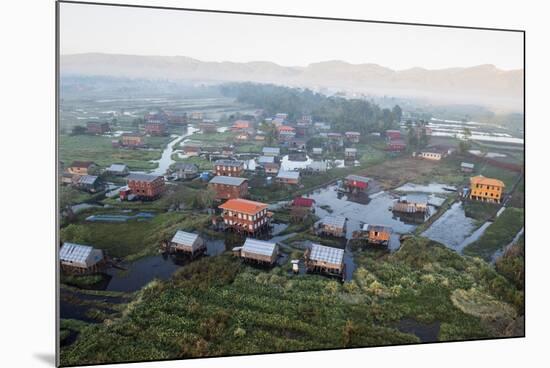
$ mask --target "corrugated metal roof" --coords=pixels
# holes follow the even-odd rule
[[[178,244],[189,246],[193,246],[193,245],[198,238],[198,234],[187,232],[180,230],[178,230],[174,236],[171,241]]]
[[[132,181],[130,180],[136,181],[140,181],[151,182],[162,176],[146,174],[138,173],[130,173],[130,174],[127,178],[128,181]]]
[[[406,197],[406,202],[410,203],[427,205],[428,201],[428,196],[423,194],[407,194]]]
[[[235,177],[223,176],[215,176],[215,177],[211,179],[209,183],[214,184],[220,184],[227,185],[240,186],[243,182],[247,180],[246,178]]]
[[[181,163],[177,163],[174,165],[174,169],[178,170],[191,171],[195,172],[199,170],[198,169],[197,165],[190,163],[183,163],[179,162]]]
[[[312,260],[330,263],[333,264],[343,264],[344,250],[342,249],[335,248],[313,243],[311,246],[311,251],[309,257]]]
[[[274,254],[276,245],[275,243],[272,243],[255,239],[247,238],[242,248],[243,251],[245,252],[263,255],[267,256],[271,256]]]
[[[244,165],[245,164],[241,161],[233,160],[217,160],[216,162],[215,160],[215,165],[230,166],[235,167],[239,167]]]
[[[274,163],[275,158],[272,156],[260,156],[258,159],[258,163],[260,164],[269,163]]]
[[[80,177],[78,182],[79,184],[92,185],[97,181],[98,177],[99,176],[85,175]]]
[[[123,164],[111,164],[107,170],[107,171],[114,172],[122,172],[126,170],[127,169],[127,165]]]
[[[276,147],[264,147],[262,150],[262,151],[265,155],[265,153],[278,154],[276,155],[280,154],[280,148]]]
[[[468,168],[474,169],[472,168],[474,168],[474,164],[473,163],[469,163],[463,162],[461,163],[461,167]]]
[[[348,153],[349,151],[349,153],[353,152],[356,153],[357,151],[357,149],[355,148],[345,148],[345,152]]]
[[[93,247],[85,245],[75,244],[77,243],[71,243],[65,242],[61,248],[59,253],[59,257],[61,261],[82,263],[86,263],[86,261],[93,249]]]
[[[290,179],[296,180],[299,179],[300,175],[300,173],[296,171],[286,171],[280,170],[277,175],[277,178]]]
[[[364,224],[362,230],[367,231],[389,232],[391,233],[392,232],[392,228],[387,226],[379,225]]]
[[[322,219],[321,222],[323,225],[327,225],[339,228],[343,228],[345,226],[346,218],[342,216],[327,216]]]

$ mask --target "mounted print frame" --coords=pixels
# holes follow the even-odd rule
[[[178,8],[58,1],[56,14],[57,240],[55,245],[57,286],[57,365],[70,366],[170,360],[525,337],[525,97],[525,31],[516,30]]]

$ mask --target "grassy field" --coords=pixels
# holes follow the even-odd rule
[[[172,159],[177,162],[181,162],[195,164],[199,169],[200,170],[212,170],[214,166],[212,162],[202,157],[195,156],[184,158],[180,158],[178,154],[176,153],[172,155]]]
[[[478,201],[468,200],[464,202],[465,216],[475,219],[478,223],[480,225],[488,220],[493,216],[494,216],[500,207],[500,205],[496,204],[480,202]]]
[[[525,241],[524,236],[521,236],[516,243],[506,250],[502,256],[497,260],[495,266],[497,271],[516,285],[519,290],[523,290],[525,283],[525,270],[524,266],[525,258]]]
[[[421,324],[436,322],[440,324],[439,341],[499,336],[507,334],[502,327],[514,322],[517,304],[523,298],[508,281],[483,262],[463,257],[448,249],[422,238],[413,238],[406,241],[398,252],[390,255],[364,251],[356,256],[357,267],[353,281],[343,284],[328,278],[313,275],[292,276],[282,267],[266,270],[245,266],[229,255],[203,258],[184,267],[166,282],[154,281],[144,288],[122,313],[121,317],[102,324],[79,326],[80,334],[76,342],[62,349],[60,362],[64,365],[210,356],[317,349],[414,343],[419,342],[418,336],[398,331],[395,326],[402,319],[413,319]]]
[[[87,222],[83,221],[71,224],[61,229],[60,236],[62,241],[66,241],[87,244],[92,244],[96,247],[105,250],[110,256],[122,257],[128,260],[154,253],[161,241],[172,237],[177,229],[196,230],[204,227],[210,221],[207,215],[171,212],[173,213],[159,213],[152,219],[148,221],[131,221],[120,223]]]
[[[231,132],[227,131],[226,132],[208,133],[196,133],[192,135],[187,138],[188,139],[196,141],[213,142],[217,144],[221,144],[228,143],[232,142],[235,134]]]
[[[475,242],[467,246],[464,250],[464,254],[481,257],[489,261],[494,252],[508,245],[514,238],[524,225],[524,210],[510,207],[505,210],[486,230],[484,234]]]
[[[161,156],[161,149],[155,149],[149,150],[135,149],[137,150],[118,148],[113,148],[110,137],[84,135],[71,136],[69,135],[61,135],[59,142],[59,157],[66,165],[70,165],[72,161],[78,160],[87,161],[93,161],[101,167],[107,167],[114,163],[120,162],[128,165],[131,170],[146,170],[156,168],[157,164],[149,162],[151,160],[158,160]],[[160,140],[164,140],[167,138],[153,138],[156,145],[160,146]]]
[[[59,188],[59,196],[60,208],[64,208],[69,205],[85,202],[90,200],[95,197],[93,194],[83,191],[78,190],[70,186],[60,185]]]

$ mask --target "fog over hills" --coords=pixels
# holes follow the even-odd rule
[[[261,61],[243,63],[235,62],[214,62],[202,61],[183,56],[147,56],[112,54],[88,53],[88,54],[61,55],[60,66],[62,75],[87,75],[136,78],[188,80],[202,82],[246,81],[278,84],[299,87],[339,89],[377,95],[389,95],[399,97],[422,98],[434,103],[478,104],[502,111],[515,111],[522,112],[523,96],[523,70],[501,70],[492,65],[481,65],[472,67],[431,70],[417,67],[398,71],[374,64],[351,64],[337,60],[313,63],[305,67],[282,66],[271,62]]]

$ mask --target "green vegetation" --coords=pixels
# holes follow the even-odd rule
[[[519,290],[523,290],[525,281],[525,270],[524,265],[525,261],[524,236],[522,236],[517,243],[508,248],[501,257],[497,259],[495,266],[497,271],[509,280],[514,283]]]
[[[487,221],[494,216],[500,207],[498,204],[477,201],[471,200],[467,200],[469,201],[464,201],[464,205],[465,215],[476,220],[479,225]]]
[[[518,177],[518,173],[500,168],[492,166],[487,164],[482,167],[479,171],[476,170],[477,173],[486,177],[495,178],[503,181],[506,186],[505,191],[510,189],[517,179]]]
[[[82,329],[76,342],[62,349],[61,364],[82,364],[274,352],[344,347],[414,343],[420,341],[416,336],[398,331],[395,327],[398,321],[407,318],[423,323],[440,322],[439,340],[470,339],[504,335],[506,331],[501,319],[497,325],[490,317],[498,311],[486,307],[502,306],[502,313],[511,320],[517,314],[514,299],[518,294],[513,286],[484,262],[464,257],[424,238],[411,238],[394,254],[364,251],[357,254],[357,268],[352,281],[342,284],[332,279],[315,275],[291,276],[285,267],[276,267],[271,271],[245,266],[229,255],[202,258],[184,267],[166,282],[154,281],[138,293],[135,300],[123,310],[120,318],[111,319],[106,323],[88,326]],[[300,256],[297,250],[292,256]]]
[[[469,245],[464,249],[464,254],[475,256],[480,256],[486,260],[490,260],[495,251],[503,248],[511,242],[524,225],[524,210],[515,208],[506,208],[502,214],[496,219],[494,223],[490,225],[480,239]]]
[[[71,186],[63,185],[59,185],[59,204],[61,209],[65,208],[68,206],[79,203],[86,202],[91,200],[95,197],[93,194],[83,191],[77,190]]]
[[[236,145],[235,150],[236,153],[258,153],[262,152],[262,148],[264,147],[264,144],[259,142],[260,143],[250,143],[240,144]]]
[[[185,158],[180,158],[178,154],[179,153],[175,153],[173,154],[172,155],[172,159],[177,162],[181,162],[193,164],[197,165],[200,171],[201,170],[212,170],[214,166],[212,162],[202,157],[197,156],[193,156]]]
[[[59,157],[68,167],[74,160],[89,161],[93,161],[101,167],[109,167],[112,163],[121,162],[127,164],[131,170],[145,170],[157,168],[157,164],[149,161],[161,159],[161,149],[144,150],[142,149],[132,149],[116,148],[112,147],[112,138],[100,136],[82,135],[73,136],[65,135],[61,135],[59,139]]]
[[[60,235],[62,241],[75,242],[85,244],[91,244],[106,251],[110,256],[123,257],[128,260],[154,253],[162,240],[171,238],[177,229],[182,229],[190,231],[204,228],[208,223],[209,219],[207,215],[171,212],[173,213],[159,213],[152,219],[148,221],[130,221],[122,223],[86,223],[82,222],[68,225],[62,229]]]
[[[225,132],[203,133],[196,133],[188,137],[187,139],[204,142],[208,142],[208,144],[212,143],[221,144],[233,141],[234,133],[229,131]]]
[[[334,130],[340,132],[351,131],[357,131],[363,134],[376,131],[383,131],[396,127],[401,118],[402,112],[400,107],[396,105],[393,109],[381,108],[377,105],[365,100],[353,99],[348,99],[340,97],[328,97],[311,91],[272,85],[248,83],[227,83],[220,88],[222,94],[229,97],[235,97],[239,102],[249,104],[263,109],[270,115],[280,112],[288,113],[290,120],[296,120],[306,113],[311,114],[316,121],[324,121],[331,122]]]
[[[99,283],[99,282],[103,281],[104,277],[100,274],[82,275],[68,275],[62,273],[60,282],[65,284],[83,288],[89,287]]]

